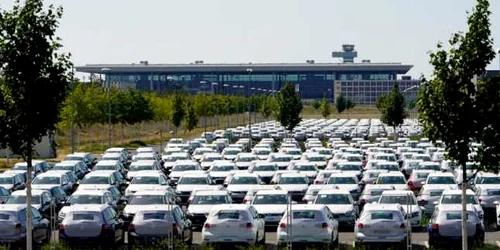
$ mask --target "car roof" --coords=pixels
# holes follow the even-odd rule
[[[16,212],[22,209],[26,208],[26,204],[0,204],[0,211],[5,211]]]
[[[254,173],[242,172],[235,172],[233,176],[234,177],[258,177],[260,178],[258,174]]]
[[[462,204],[439,204],[437,208],[438,208],[439,211],[462,211]],[[472,204],[467,204],[467,210],[470,212],[476,212],[476,210]]]
[[[433,172],[428,175],[431,176],[435,176],[450,177],[456,177],[452,174],[454,173],[448,172],[441,172],[435,171],[437,172]]]
[[[100,212],[110,206],[106,204],[74,204],[76,205],[69,206],[69,208],[68,212],[81,212],[85,211],[92,212]]]
[[[101,160],[95,164],[97,165],[95,166],[106,165],[114,165],[118,163],[118,160]]]
[[[51,170],[40,174],[35,177],[35,178],[40,177],[51,176],[60,177],[64,175],[68,172],[70,172],[67,170]]]
[[[191,195],[202,196],[219,195],[228,195],[229,193],[228,191],[224,190],[198,190],[195,192]]]
[[[131,196],[140,195],[164,195],[168,193],[168,191],[167,190],[163,190],[159,189],[160,190],[138,190]]]
[[[250,206],[249,204],[221,204],[217,205],[214,205],[212,209],[212,211],[217,210],[248,210]]]
[[[120,153],[110,152],[106,152],[108,153],[103,154],[103,157],[107,156],[112,157],[122,156],[122,154]]]
[[[443,195],[460,195],[462,194],[462,190],[458,189],[449,189],[451,190],[447,190],[443,191]],[[466,191],[467,196],[468,195],[473,195],[475,194],[472,190],[468,189]]]
[[[140,160],[133,162],[129,165],[140,166],[149,166],[153,165],[158,161],[154,160]]]
[[[318,192],[318,195],[323,194],[349,194],[351,193],[347,190],[343,189],[338,189],[333,188],[329,189],[323,189]]]
[[[400,172],[390,171],[391,172],[381,173],[380,174],[378,177],[381,178],[379,177],[391,176],[395,176],[400,177],[400,176],[404,177],[404,174]]]
[[[193,171],[183,171],[187,173],[183,174],[181,178],[190,177],[208,177],[209,175],[208,173],[202,170],[200,171],[201,170],[197,170]]]
[[[91,172],[84,176],[86,177],[99,176],[103,176],[107,177],[111,176],[114,172],[117,172],[113,170],[107,170],[103,171],[99,170],[100,171],[95,171]]]
[[[365,190],[392,190],[394,189],[387,185],[372,184],[369,184],[365,185],[364,191]]]
[[[49,193],[50,195],[50,192],[46,190],[38,189],[32,189],[31,192],[32,195],[41,195],[43,193]],[[12,196],[16,195],[21,196],[26,196],[27,194],[27,193],[26,189],[22,189],[24,190],[19,190],[15,191],[10,195]]]
[[[352,177],[357,178],[355,173],[349,172],[342,172],[340,173],[332,173],[330,176],[330,178],[335,177]]]
[[[382,193],[382,195],[405,195],[414,196],[414,195],[413,191],[409,190],[384,190]]]
[[[19,173],[17,172],[11,171],[13,172],[8,172],[0,173],[0,177],[4,176],[9,177],[13,177],[17,175],[19,175]]]
[[[377,210],[394,211],[400,211],[401,205],[397,204],[386,204],[372,203],[368,203],[363,207],[363,211],[373,210]]]
[[[91,154],[87,152],[76,152],[72,154],[67,155],[70,156],[86,156]]]
[[[136,154],[136,158],[138,156],[154,156],[157,154],[154,152],[145,151],[147,152],[142,151],[144,152],[140,152]]]
[[[288,193],[288,191],[279,189],[270,189],[266,190],[258,190],[256,193],[256,195],[287,195]]]
[[[159,176],[163,173],[159,170],[144,170],[142,171],[138,171],[136,175],[135,176],[135,177],[148,176]]]
[[[199,165],[199,163],[197,161],[193,160],[179,160],[175,161],[174,165],[189,165],[187,164],[195,165]]]
[[[293,210],[320,210],[324,208],[326,206],[322,204],[295,204],[297,205],[292,205],[291,208]]]
[[[283,172],[282,174],[281,172],[281,177],[307,177],[304,173],[292,172]]]
[[[105,189],[94,189],[96,190],[90,189],[78,189],[71,195],[96,195],[101,196],[105,194],[105,193],[109,193],[109,191]]]

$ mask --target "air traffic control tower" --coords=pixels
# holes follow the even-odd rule
[[[343,59],[343,63],[354,63],[354,57],[355,59],[358,55],[356,50],[355,52],[355,45],[349,44],[343,44],[342,47],[343,51],[336,51],[332,52],[332,57],[335,58],[341,58]]]

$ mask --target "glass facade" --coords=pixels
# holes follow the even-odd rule
[[[337,93],[336,96],[341,94],[346,98],[353,100],[356,104],[365,105],[375,105],[379,97],[383,94],[387,93],[392,90],[394,84],[394,80],[390,81],[365,80],[363,81],[338,81],[339,87],[341,93]],[[417,95],[418,91],[418,86],[420,86],[420,80],[397,80],[399,87],[400,91],[402,91],[404,96],[406,100],[416,100]]]

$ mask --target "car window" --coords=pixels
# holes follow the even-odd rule
[[[275,194],[277,195],[259,195],[255,196],[254,201],[253,199],[253,204],[287,204],[288,202],[288,197],[285,195],[281,195]]]
[[[240,211],[222,210],[217,213],[217,218],[220,219],[239,219],[240,217]]]
[[[328,181],[328,184],[356,184],[356,179],[352,177],[330,177]]]
[[[83,220],[88,221],[94,221],[95,219],[95,217],[93,213],[73,213],[72,218],[72,220],[77,221],[81,221]]]
[[[32,213],[33,219],[41,219],[42,217],[42,216],[38,210],[34,208],[31,209]]]
[[[391,212],[381,211],[377,211],[375,212],[371,212],[370,216],[372,220],[382,219],[387,220],[392,220],[393,218],[393,213]]]
[[[350,201],[349,195],[345,194],[322,194],[317,196],[315,203],[318,204],[351,204],[351,199]]]
[[[292,216],[294,220],[295,219],[307,219],[314,220],[315,218],[316,211],[294,211]]]

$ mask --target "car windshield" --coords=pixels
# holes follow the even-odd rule
[[[102,204],[102,197],[97,195],[74,195],[70,196],[67,202],[69,204],[73,204],[71,205],[78,204]]]
[[[224,155],[238,155],[236,154],[241,153],[241,150],[225,150],[224,153]]]
[[[182,177],[179,181],[178,185],[179,184],[190,185],[207,185],[208,183],[207,178],[205,177]]]
[[[169,217],[167,212],[147,212],[142,215],[144,221],[145,220],[167,220],[168,218]]]
[[[229,202],[227,196],[223,195],[202,195],[198,196],[195,196],[192,202],[192,204],[204,205],[204,204],[208,205],[217,204],[228,204]]]
[[[27,165],[23,164],[16,164],[15,166],[14,164],[13,170],[27,170]]]
[[[317,171],[317,169],[315,165],[296,165],[293,170],[304,171]]]
[[[82,184],[110,184],[109,177],[105,176],[87,176],[82,180]]]
[[[359,156],[350,156],[346,157],[343,157],[344,159],[351,162],[356,161],[360,161],[363,159]]]
[[[225,172],[235,170],[235,167],[231,165],[219,165],[217,166],[213,166],[210,170],[210,171],[219,172]]]
[[[273,165],[258,165],[253,168],[253,171],[276,171],[276,167]]]
[[[6,202],[6,204],[26,204],[26,196],[24,195],[16,195],[14,196],[10,196]],[[32,204],[40,204],[40,196],[36,195],[32,197]]]
[[[291,157],[276,157],[271,160],[274,162],[290,162],[292,160]]]
[[[159,178],[155,176],[138,176],[133,178],[131,183],[129,184],[159,184]]]
[[[360,170],[360,166],[356,165],[339,165],[338,168],[339,170],[350,171],[358,171]]]
[[[500,184],[500,177],[483,177],[482,179],[481,177],[480,184]]]
[[[352,177],[330,177],[328,181],[328,184],[356,184],[356,180]]]
[[[307,157],[308,160],[312,162],[317,162],[326,161],[326,159],[324,157],[320,156],[314,156],[312,157]]]
[[[444,177],[436,177],[430,176],[432,177],[429,177],[426,183],[427,184],[455,184],[455,180],[454,178],[450,176]]]
[[[270,153],[270,151],[266,150],[256,150],[252,152],[256,155],[269,155]]]
[[[439,171],[441,170],[439,165],[419,165],[418,168],[420,170],[432,170]]]
[[[295,219],[305,219],[314,220],[315,218],[316,211],[306,210],[308,211],[294,211],[292,216],[294,220]]]
[[[97,165],[92,169],[93,171],[98,170],[116,170],[116,166],[114,165]]]
[[[175,165],[172,169],[172,171],[187,171],[196,170],[196,166],[194,165]]]
[[[39,176],[35,178],[32,183],[35,184],[60,184],[60,177],[52,176]]]
[[[258,178],[254,177],[237,176],[232,178],[231,179],[231,183],[229,184],[242,184],[246,185],[246,184],[250,185],[259,184]]]
[[[383,170],[394,171],[399,171],[399,169],[397,165],[380,164],[376,164],[376,165],[372,167],[375,169]]]
[[[238,160],[236,161],[241,162],[250,162],[256,160],[256,157],[252,156],[245,156],[243,157],[238,157]]]
[[[351,204],[351,200],[350,200],[348,195],[346,194],[321,194],[317,196],[315,203],[318,204]]]
[[[444,191],[445,190],[439,189],[434,189],[430,190],[427,190],[423,193],[428,195],[434,197],[440,196],[438,197],[440,197]]]
[[[460,194],[456,194],[451,195],[443,195],[441,199],[441,203],[444,204],[461,204],[462,199]],[[472,204],[476,205],[477,203],[477,201],[473,195],[467,195],[467,204]]]
[[[288,197],[285,195],[281,195],[275,194],[277,195],[259,195],[255,196],[254,201],[253,199],[253,204],[288,204]]]
[[[129,171],[133,172],[136,171],[152,170],[153,168],[153,166],[149,165],[130,165],[129,167]]]
[[[68,165],[55,165],[53,168],[53,170],[59,170],[72,171],[74,170],[74,166]]]
[[[302,154],[300,150],[289,150],[291,151],[287,151],[286,153],[292,155],[301,155]]]
[[[120,156],[104,156],[100,159],[103,160],[119,160]]]
[[[375,158],[378,160],[394,161],[396,160],[395,157],[396,156],[384,155],[379,155]]]
[[[401,195],[382,195],[380,198],[379,203],[382,204],[394,204],[411,205],[415,205],[416,203],[416,201],[414,197],[413,196]]]
[[[405,178],[402,176],[385,176],[381,177],[379,176],[377,180],[377,184],[405,184]]]
[[[219,220],[227,219],[231,219],[236,220],[240,218],[240,213],[239,211],[223,210],[222,210],[217,213],[217,216]]]
[[[281,177],[279,181],[279,184],[307,184],[306,178],[302,177]]]
[[[421,179],[426,179],[430,173],[428,172],[419,172],[421,173],[416,173],[416,178]]]
[[[165,200],[163,195],[133,195],[131,199],[129,204],[132,205],[140,205],[159,204],[165,204]]]
[[[14,181],[12,177],[0,177],[0,184],[13,184]]]

